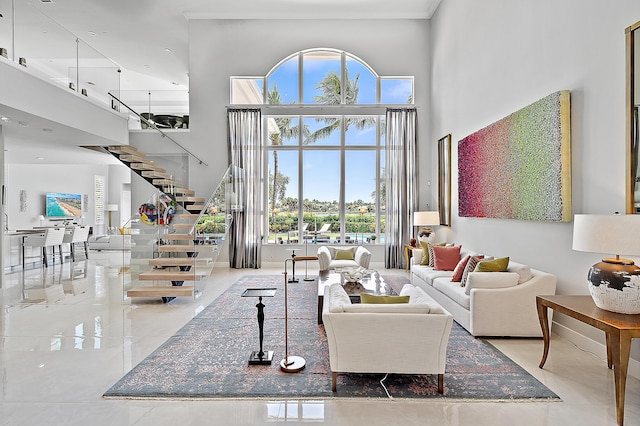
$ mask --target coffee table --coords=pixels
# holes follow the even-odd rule
[[[343,278],[339,269],[335,271],[320,271],[318,281],[318,324],[323,324],[322,316],[325,287],[338,283],[343,285],[343,287],[350,297],[352,303],[360,303],[360,294],[364,292],[377,295],[398,295],[384,280],[377,271],[371,271],[371,274],[366,275],[357,283],[347,283]]]

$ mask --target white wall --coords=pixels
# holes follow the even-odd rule
[[[7,212],[9,219],[9,228],[13,230],[18,229],[28,229],[41,224],[37,216],[45,214],[45,196],[47,192],[79,193],[88,195],[88,205],[84,206],[85,212],[84,224],[94,226],[94,175],[100,175],[108,177],[108,166],[67,164],[69,165],[49,164],[8,164],[7,169]],[[19,200],[20,190],[25,190],[27,195],[27,207],[25,212],[19,212],[20,204]],[[50,224],[45,219],[44,225]]]
[[[430,78],[429,55],[429,20],[267,20],[190,20],[190,129],[191,137],[188,142],[194,145],[193,151],[205,157],[210,166],[199,178],[200,168],[191,167],[191,179],[194,187],[201,181],[209,181],[216,173],[215,182],[227,169],[226,108],[229,102],[229,76],[264,76],[281,60],[298,51],[313,48],[333,48],[347,51],[369,64],[378,74],[396,76],[415,75],[415,101],[418,107],[419,145],[420,162],[428,173],[430,165],[430,146],[436,142],[429,138],[429,87]],[[432,197],[429,187],[425,186],[420,189],[421,207],[425,206]],[[278,256],[267,248],[263,252],[263,261],[271,260]]]
[[[465,0],[443,0],[432,20],[432,95],[431,140],[451,132],[453,165],[452,226],[450,230],[439,230],[440,234],[471,248],[500,256],[507,256],[558,276],[558,294],[588,294],[586,275],[589,267],[599,259],[599,255],[571,251],[572,223],[544,223],[510,220],[459,218],[457,214],[457,142],[468,135],[553,92],[566,89],[571,90],[572,174],[572,213],[609,213],[625,211],[625,144],[624,137],[625,115],[625,40],[624,29],[640,19],[640,3],[636,0],[620,0],[613,2],[598,0],[487,0],[480,2]],[[603,343],[603,333],[558,315],[553,319]],[[640,358],[640,347],[634,345],[632,356]]]

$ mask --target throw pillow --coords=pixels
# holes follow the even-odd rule
[[[360,297],[363,304],[369,303],[372,304],[382,304],[405,303],[409,303],[410,296],[399,296],[379,295],[375,295],[367,293],[361,293]]]
[[[515,272],[519,274],[518,284],[522,284],[532,278],[533,276],[531,269],[528,265],[519,264],[511,261],[507,269],[507,272]]]
[[[434,270],[453,271],[457,265],[460,260],[460,252],[461,246],[445,247],[447,246],[433,246],[434,260]]]
[[[420,241],[420,244],[422,248],[422,256],[420,261],[420,265],[427,266],[429,265],[429,258],[428,243],[426,242]]]
[[[509,257],[503,257],[505,258],[500,258],[492,260],[484,260],[478,263],[475,270],[477,272],[506,272],[509,262]]]
[[[441,243],[433,245],[434,244],[428,244],[427,242],[428,254],[428,266],[433,267],[434,267],[434,258],[433,247],[436,246],[446,246],[446,243]]]
[[[467,255],[459,261],[455,268],[454,267],[454,272],[451,281],[454,282],[461,282],[463,273],[466,266],[471,256]]]
[[[468,274],[473,271],[474,271],[477,265],[484,257],[483,255],[480,255],[476,256],[471,256],[469,260],[466,265],[461,278],[461,282],[460,283],[461,287],[465,287],[466,285]]]
[[[346,250],[336,250],[335,260],[355,260],[354,255],[353,250],[350,249]]]

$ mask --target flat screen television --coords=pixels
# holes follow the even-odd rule
[[[81,194],[53,193],[46,193],[46,217],[51,218],[65,218],[80,217],[82,214],[82,198]]]

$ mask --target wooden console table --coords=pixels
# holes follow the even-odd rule
[[[537,309],[544,339],[544,351],[539,367],[542,368],[546,361],[549,349],[550,333],[548,323],[548,308],[573,318],[604,331],[606,335],[607,361],[608,367],[614,369],[617,425],[623,426],[626,379],[630,354],[631,338],[640,338],[640,315],[621,314],[600,309],[595,304],[590,295],[554,295],[552,296],[536,296]]]

